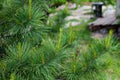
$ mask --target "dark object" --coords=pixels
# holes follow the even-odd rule
[[[93,2],[92,5],[93,10],[96,18],[103,17],[102,14],[102,6],[105,4],[102,2]]]
[[[4,56],[6,52],[5,53],[5,49],[0,46],[0,59]]]

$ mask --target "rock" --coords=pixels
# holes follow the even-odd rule
[[[108,5],[110,6],[106,7],[106,9],[104,13],[103,12],[103,16],[108,17],[106,16],[113,15],[114,15],[116,11],[114,7],[115,6]]]
[[[78,16],[87,12],[91,11],[91,6],[81,6],[83,7],[79,7],[79,8],[75,10],[71,10],[71,15],[78,15]]]
[[[91,35],[91,38],[98,39],[103,39],[105,36],[102,34],[97,32],[93,32]]]
[[[51,17],[58,15],[57,14],[57,13],[53,13],[48,16]]]
[[[76,8],[76,4],[74,3],[68,3],[68,7],[67,5],[68,9],[75,9]],[[60,6],[55,10],[57,11],[65,9],[66,5],[65,4]]]
[[[102,6],[102,10],[103,12],[108,8],[106,6]]]
[[[80,20],[80,17],[78,16],[69,16],[65,18],[66,21],[75,20]]]
[[[76,4],[74,3],[75,4],[69,3],[68,6],[69,9],[75,9],[76,8]]]
[[[104,28],[105,29],[102,29],[101,28],[100,33],[105,34],[109,33],[108,32],[108,30]]]
[[[72,21],[68,22],[65,26],[65,28],[68,28],[70,25],[70,23],[73,27],[81,24],[80,20],[79,22],[74,21],[70,22]]]
[[[65,5],[63,5],[59,6],[56,10],[56,11],[63,10],[65,7]]]

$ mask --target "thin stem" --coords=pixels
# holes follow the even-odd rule
[[[62,36],[63,31],[60,27],[60,32],[58,42],[56,51],[57,50],[58,51],[59,50],[61,46]]]
[[[28,16],[30,20],[31,18],[31,12],[32,4],[32,0],[29,0],[28,9]]]
[[[21,43],[19,43],[18,46],[18,60],[20,63],[21,53]]]
[[[69,38],[69,44],[71,44],[73,40],[73,29],[72,31],[73,27],[72,29],[72,23],[70,23],[69,33],[70,31]]]

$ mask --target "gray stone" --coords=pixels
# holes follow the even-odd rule
[[[93,32],[92,31],[91,38],[98,39],[103,39],[105,36],[103,34],[95,32]]]
[[[105,12],[104,10],[103,16],[106,17],[112,15],[114,15],[116,11],[115,10],[114,6],[109,5],[108,7],[107,5]]]

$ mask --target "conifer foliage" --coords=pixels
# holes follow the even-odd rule
[[[2,42],[2,44],[9,44],[14,41],[14,42],[23,41],[30,41],[35,42],[41,39],[42,36],[46,30],[44,25],[43,24],[45,20],[45,15],[47,11],[48,7],[45,0],[1,0],[0,7],[0,42]]]
[[[72,1],[74,2],[75,0],[0,0],[0,80],[119,80],[120,78],[120,72],[119,67],[120,63],[119,60],[120,50],[119,52],[120,46],[119,41],[114,38],[113,33],[113,31],[110,31],[110,32],[106,38],[100,40],[96,39],[92,39],[91,36],[90,32],[87,27],[87,26],[90,21],[86,22],[84,22],[80,25],[75,27],[73,27],[71,22],[68,28],[65,28],[65,24],[68,22],[64,19],[69,15],[68,2],[65,1]],[[58,1],[57,3],[66,3],[65,6],[66,6],[64,10],[57,11],[53,17],[49,16],[48,18],[48,14],[50,9],[48,6],[52,5],[51,2],[55,3]],[[82,0],[85,1],[93,1],[91,0]],[[2,54],[5,53],[4,55]]]

